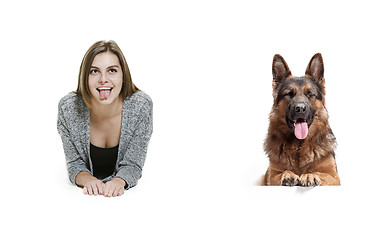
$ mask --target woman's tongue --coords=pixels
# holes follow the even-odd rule
[[[110,95],[111,94],[111,90],[101,90],[99,91],[100,99],[101,100],[107,100],[107,99]]]

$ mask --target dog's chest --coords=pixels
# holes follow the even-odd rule
[[[291,169],[295,172],[301,173],[307,170],[312,164],[315,160],[315,155],[313,150],[309,147],[300,145],[288,144],[282,144],[280,148],[280,162],[281,162],[286,165],[287,169]]]

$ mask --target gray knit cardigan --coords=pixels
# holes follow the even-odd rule
[[[123,101],[122,122],[117,161],[113,175],[101,180],[105,183],[115,177],[121,177],[126,183],[126,189],[130,188],[136,185],[142,174],[142,170],[146,156],[147,148],[152,132],[152,101],[150,97],[142,91],[138,91],[128,98]],[[60,100],[58,108],[58,113],[57,128],[62,140],[67,166],[70,181],[75,184],[75,178],[79,172],[84,171],[93,174],[93,168],[90,156],[90,112],[82,97],[74,93],[70,93]]]

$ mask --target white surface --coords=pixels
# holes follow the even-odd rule
[[[365,4],[352,2],[321,3],[278,1],[269,5],[246,1],[86,1],[55,3],[51,1],[22,1],[2,3],[0,18],[2,51],[0,60],[2,85],[1,117],[2,135],[1,145],[3,181],[1,195],[2,235],[12,239],[40,236],[47,240],[53,234],[62,237],[100,239],[112,238],[159,239],[255,239],[259,237],[299,239],[333,239],[354,237],[376,239],[384,235],[382,218],[385,214],[384,179],[385,160],[384,151],[386,130],[384,125],[385,49],[384,25],[386,18],[381,3],[369,1]],[[83,55],[91,44],[102,39],[116,41],[124,52],[135,84],[151,96],[154,103],[154,129],[142,178],[137,186],[118,198],[88,197],[68,182],[61,142],[56,130],[57,103],[62,96],[76,89],[78,71]],[[271,67],[273,55],[279,53],[285,58],[294,75],[303,75],[309,61],[315,52],[321,52],[324,58],[328,108],[331,126],[338,140],[337,161],[342,186],[308,189],[276,187],[254,187],[255,183],[265,173],[268,163],[262,147],[268,125],[268,115],[272,104],[271,87]]]

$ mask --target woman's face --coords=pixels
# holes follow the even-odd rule
[[[106,105],[114,102],[118,100],[120,95],[121,90],[123,81],[123,76],[122,69],[120,65],[118,57],[114,53],[110,52],[105,52],[96,55],[91,65],[88,82],[90,91],[93,97],[91,101],[93,105],[100,104]]]

